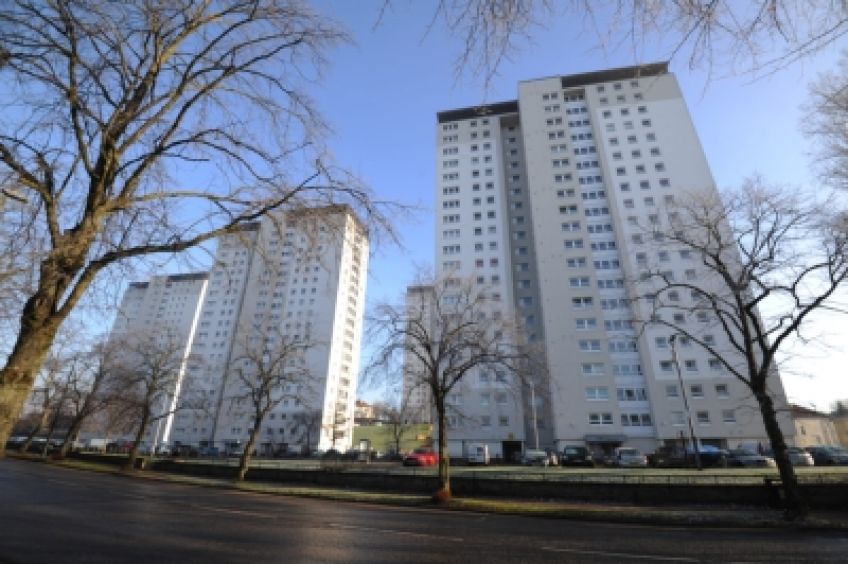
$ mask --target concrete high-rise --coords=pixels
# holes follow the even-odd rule
[[[369,253],[367,229],[347,206],[337,205],[292,211],[244,226],[241,231],[218,238],[213,269],[202,275],[204,292],[197,297],[195,323],[178,325],[190,349],[186,364],[186,380],[179,393],[194,398],[191,409],[179,410],[169,421],[167,434],[158,436],[158,443],[203,447],[217,447],[220,452],[236,452],[242,449],[253,421],[247,390],[233,372],[249,344],[277,337],[305,344],[304,354],[289,362],[298,362],[298,372],[309,375],[304,381],[288,383],[287,396],[264,419],[256,451],[265,455],[305,447],[346,450],[351,447],[364,311],[364,297]],[[128,290],[121,311],[113,333],[126,330],[124,319],[145,315],[142,326],[150,329],[164,320],[137,295],[152,283],[133,283]]]
[[[633,320],[646,319],[650,312],[633,300],[648,293],[639,276],[648,269],[658,269],[681,280],[703,280],[704,268],[690,250],[659,243],[676,199],[688,194],[716,194],[716,187],[676,79],[663,63],[520,82],[517,100],[440,112],[437,117],[436,278],[461,277],[491,288],[504,312],[522,322],[528,340],[543,348],[547,371],[529,395],[527,386],[494,382],[485,370],[467,377],[457,395],[462,400],[451,436],[453,451],[459,453],[468,442],[488,442],[493,453],[507,455],[519,441],[560,448],[567,444],[585,444],[599,454],[619,445],[637,446],[646,452],[688,434],[682,396],[687,393],[696,434],[702,444],[727,447],[767,440],[757,406],[747,389],[703,350],[681,337],[670,343],[672,331],[649,324],[640,332]],[[682,321],[724,350],[727,337],[707,313]],[[780,378],[774,378],[771,389],[778,405],[786,405]],[[511,400],[520,410],[513,419],[504,411]],[[793,433],[789,418],[780,421],[789,437]],[[685,390],[681,390],[676,369],[679,365]]]
[[[155,420],[148,430],[144,440],[148,447],[168,443],[171,439],[176,408],[189,366],[189,357],[208,285],[208,272],[154,276],[148,282],[131,282],[124,294],[110,334],[110,341],[116,347],[122,347],[115,354],[114,361],[135,362],[133,355],[137,355],[138,351],[121,350],[125,345],[134,341],[147,343],[162,347],[161,352],[175,356],[168,364],[169,368],[176,369],[177,373],[165,379],[157,394],[152,414]]]

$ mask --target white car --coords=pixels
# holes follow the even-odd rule
[[[620,447],[615,449],[613,457],[612,464],[617,467],[647,467],[648,465],[647,457],[640,452],[637,448],[629,447]]]

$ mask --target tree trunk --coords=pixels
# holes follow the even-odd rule
[[[128,455],[128,460],[124,466],[124,470],[134,470],[135,461],[138,455],[142,439],[149,425],[150,419],[150,413],[148,409],[144,409],[141,421],[135,439]]]
[[[48,431],[45,443],[42,450],[41,455],[42,458],[46,457],[49,451],[50,445],[51,440],[60,416],[62,403],[61,400],[54,411]]]
[[[35,437],[41,432],[45,425],[50,414],[50,409],[45,406],[39,419],[35,427],[28,435],[26,439],[19,448],[19,453],[27,453]]]
[[[782,431],[779,426],[772,399],[767,392],[763,391],[754,394],[759,404],[764,424],[770,441],[782,484],[784,495],[784,506],[786,518],[790,520],[804,517],[808,509],[799,488],[797,478],[787,452],[787,448]]]
[[[5,444],[19,416],[27,396],[32,388],[37,374],[54,341],[59,327],[90,284],[93,277],[76,278],[85,265],[89,249],[100,229],[102,221],[99,217],[89,217],[78,225],[70,235],[63,235],[61,243],[40,263],[37,289],[26,301],[20,317],[20,328],[13,348],[0,372],[0,444]],[[73,298],[66,297],[66,293],[72,283],[76,284]],[[5,449],[0,449],[1,458]]]
[[[446,415],[443,404],[442,406],[437,406],[437,413],[439,430],[438,437],[438,450],[439,456],[438,467],[439,489],[437,493],[437,500],[442,501],[450,500],[451,494],[450,482],[449,457],[447,442]]]
[[[58,320],[38,315],[33,310],[37,308],[30,302],[41,299],[41,295],[30,299],[22,314],[21,329],[13,349],[0,373],[0,444],[5,444],[13,428],[19,417],[24,404],[33,386],[37,374],[52,345],[59,324]],[[3,455],[5,449],[0,449],[0,459]]]
[[[249,435],[248,441],[240,457],[237,478],[238,481],[243,481],[249,468],[249,464],[252,456],[252,452],[256,442],[256,439],[260,431],[261,419],[257,418],[258,423],[253,427]]]
[[[81,427],[86,417],[82,411],[72,419],[70,424],[59,453],[59,457],[65,458],[69,453],[72,445],[76,440],[81,430]]]

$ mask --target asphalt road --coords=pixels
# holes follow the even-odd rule
[[[273,562],[296,563],[461,562],[467,564],[507,562],[845,562],[848,557],[848,538],[838,533],[747,529],[699,529],[617,525],[388,507],[262,495],[89,473],[24,461],[0,459],[0,563],[139,562]]]

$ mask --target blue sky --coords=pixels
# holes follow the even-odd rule
[[[626,47],[610,53],[597,48],[596,35],[583,29],[583,21],[562,17],[537,30],[503,66],[487,93],[471,75],[455,80],[452,64],[461,46],[438,25],[425,34],[435,2],[396,2],[375,29],[382,1],[327,1],[319,3],[320,9],[336,18],[354,37],[356,44],[335,49],[328,57],[330,63],[323,80],[312,93],[334,130],[329,145],[338,163],[362,177],[381,199],[397,200],[422,207],[416,217],[398,224],[405,248],[378,248],[372,259],[367,301],[399,300],[417,265],[433,264],[433,230],[435,115],[440,110],[516,98],[519,80],[663,60],[664,53],[646,48],[637,53]],[[709,80],[703,70],[690,71],[685,60],[672,60],[671,67],[681,85],[718,187],[733,187],[754,173],[804,189],[816,189],[810,169],[809,142],[799,132],[808,85],[820,72],[834,67],[840,51],[835,47],[773,75],[753,80],[749,75]],[[835,316],[816,325],[815,331],[827,327],[827,348],[796,345],[783,379],[792,400],[827,408],[834,399],[848,398],[848,380],[843,372],[848,360],[844,345],[848,322]]]

